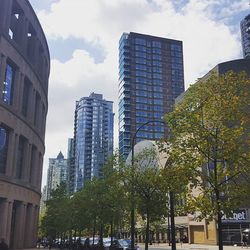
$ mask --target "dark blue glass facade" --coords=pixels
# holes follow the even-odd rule
[[[240,25],[241,27],[242,47],[243,53],[244,58],[250,58],[250,14],[249,14],[242,20]]]
[[[124,33],[121,38],[119,44],[119,149],[121,154],[126,158],[131,149],[131,140],[133,135],[138,127],[147,122],[153,120],[161,120],[165,114],[171,111],[174,103],[174,99],[184,91],[183,54],[181,41],[174,40],[157,37],[135,33]],[[142,128],[137,134],[136,142],[146,139],[151,140],[156,140],[166,136],[167,130],[162,123],[150,123]]]
[[[114,125],[113,102],[107,101],[103,99],[102,95],[93,93],[89,97],[85,97],[76,102],[75,119],[75,162],[76,168],[75,187],[75,191],[79,190],[84,187],[84,181],[93,179],[93,177],[102,177],[102,168],[109,156],[111,156],[113,152],[113,127]]]
[[[6,67],[5,78],[3,90],[2,97],[3,101],[7,104],[12,104],[12,94],[13,90],[14,74],[14,68],[9,64],[7,64]]]
[[[8,145],[9,131],[5,128],[1,126],[0,127],[0,172],[1,174],[5,174],[6,166],[7,157],[8,149]]]

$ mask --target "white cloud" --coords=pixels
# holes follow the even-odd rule
[[[171,1],[161,0],[83,0],[61,0],[51,5],[51,11],[40,11],[38,15],[47,37],[51,39],[64,38],[82,38],[96,46],[100,46],[105,49],[106,57],[102,63],[96,64],[88,52],[81,50],[74,51],[71,59],[63,63],[56,60],[52,60],[49,93],[49,112],[47,124],[45,166],[48,157],[55,157],[61,148],[66,154],[67,138],[73,135],[73,121],[75,101],[83,96],[87,96],[92,92],[102,93],[105,99],[115,101],[114,106],[117,118],[118,80],[118,42],[122,33],[131,31],[182,40],[184,47],[184,62],[186,86],[195,81],[218,63],[240,57],[241,46],[239,40],[238,33],[232,34],[229,27],[216,15],[214,7],[220,5],[222,18],[227,17],[228,13],[235,14],[234,9],[236,5],[242,10],[244,6],[243,0],[239,2],[223,0],[219,1],[213,0],[191,0],[177,12]],[[115,140],[117,146],[117,125],[116,127]]]

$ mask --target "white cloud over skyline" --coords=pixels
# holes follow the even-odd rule
[[[46,170],[49,157],[55,157],[61,149],[65,155],[67,151],[67,139],[73,136],[73,129],[75,101],[84,96],[88,96],[92,92],[101,93],[106,100],[114,101],[114,108],[116,125],[115,130],[115,139],[117,147],[118,135],[117,119],[118,81],[118,43],[122,32],[135,32],[175,39],[183,41],[184,55],[185,84],[186,88],[198,78],[202,76],[219,63],[224,61],[236,59],[241,57],[241,51],[239,23],[234,23],[229,25],[229,21],[240,14],[242,18],[249,7],[246,0],[190,0],[179,6],[177,0],[58,0],[50,2],[51,8],[39,9],[37,13],[48,40],[67,39],[82,39],[98,49],[102,48],[106,57],[100,62],[96,63],[91,53],[85,48],[75,50],[69,60],[61,63],[60,58],[53,58],[51,62],[51,73],[49,87],[49,111],[47,120],[46,143],[46,154],[44,160],[43,186],[46,181]]]

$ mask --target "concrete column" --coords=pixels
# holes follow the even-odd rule
[[[31,248],[33,247],[32,242],[33,244],[32,236],[34,228],[33,227],[33,222],[35,214],[34,213],[34,206],[32,204],[28,204],[27,207],[26,219],[25,223],[25,227],[24,244],[23,248]]]
[[[6,165],[6,176],[10,176],[8,177],[14,176],[13,169],[14,164],[15,166],[15,159],[14,154],[15,156],[16,140],[15,135],[13,130],[12,129],[9,133],[8,150],[7,160]]]
[[[0,100],[2,100],[2,95],[4,88],[4,84],[3,84],[5,80],[6,63],[6,56],[2,54],[1,53],[0,62]]]
[[[29,244],[29,247],[34,247],[36,243],[36,239],[35,235],[36,229],[36,224],[37,226],[36,219],[38,218],[36,212],[36,207],[38,206],[32,205],[31,209],[30,226]]]
[[[19,202],[21,203],[17,205],[16,215],[15,222],[14,235],[13,248],[23,248],[24,246],[24,235],[26,230],[25,226],[26,216],[27,207],[27,203]]]
[[[0,227],[0,238],[2,238],[6,239],[6,235],[8,219],[8,203],[7,199],[2,199],[0,202],[0,222],[1,220]]]
[[[37,206],[35,206],[34,210],[34,214],[33,219],[34,217],[33,226],[33,233],[31,238],[32,242],[32,246],[33,248],[36,244],[37,238],[38,228],[39,212],[39,207]]]
[[[10,26],[11,14],[12,8],[12,4],[13,0],[1,0],[1,21],[0,26],[1,24],[3,29],[8,35],[8,30]]]
[[[10,244],[11,230],[12,218],[13,204],[13,200],[7,200],[7,208],[8,210],[6,216],[6,231],[5,235],[6,242],[10,247]]]

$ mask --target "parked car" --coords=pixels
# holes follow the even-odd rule
[[[85,237],[80,237],[80,242],[82,246],[83,246],[87,238]]]
[[[111,238],[109,237],[107,238],[103,238],[103,243],[105,250],[109,250],[109,248],[111,244]]]
[[[129,239],[120,239],[114,242],[114,244],[116,244],[118,248],[123,248],[123,250],[126,250],[131,249],[131,240]],[[135,244],[134,246],[134,250],[140,250],[139,246]]]
[[[94,237],[94,240],[93,237],[91,237],[89,238],[90,242],[90,245],[94,245],[94,246],[98,245],[99,241],[99,237]]]

